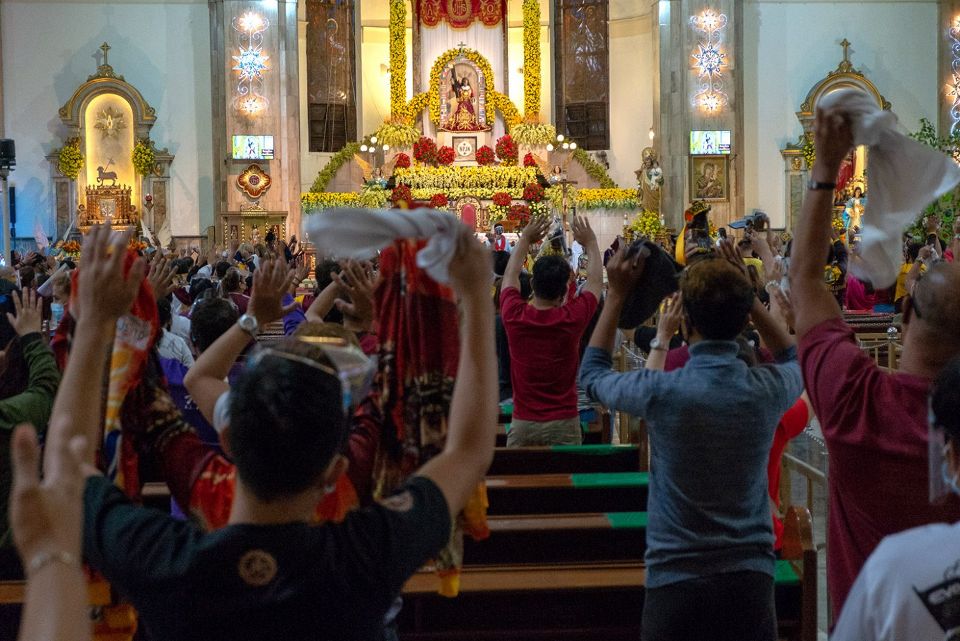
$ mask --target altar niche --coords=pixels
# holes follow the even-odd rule
[[[813,128],[817,106],[824,97],[839,90],[854,89],[862,91],[876,100],[877,107],[889,111],[891,105],[872,82],[859,70],[854,67],[850,58],[851,43],[845,37],[840,44],[843,51],[843,57],[837,68],[831,71],[810,89],[796,115],[803,129],[798,142],[786,145],[781,151],[786,173],[785,195],[786,228],[791,229],[799,216],[811,168],[810,162],[813,157]],[[860,218],[869,181],[867,172],[868,160],[866,147],[861,146],[854,149],[842,165],[836,180],[837,188],[835,195],[835,217],[842,219],[846,228],[852,229],[861,225]]]
[[[118,74],[109,63],[110,46],[104,42],[101,48],[101,62],[94,73],[83,82],[59,111],[62,145],[75,147],[82,159],[82,167],[64,165],[58,148],[48,155],[55,194],[56,236],[61,239],[95,224],[110,222],[119,228],[138,228],[144,225],[165,242],[171,237],[168,217],[169,170],[173,157],[166,149],[156,150],[149,136],[157,115],[139,91]],[[135,167],[135,149],[139,141],[142,156],[146,146],[153,157],[146,167]],[[146,220],[142,220],[141,205],[146,211]]]

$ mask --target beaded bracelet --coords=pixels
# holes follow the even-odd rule
[[[61,563],[70,567],[80,568],[80,564],[77,558],[73,554],[61,550],[52,552],[41,552],[35,555],[30,561],[28,565],[28,574],[34,574],[48,565],[55,562]]]

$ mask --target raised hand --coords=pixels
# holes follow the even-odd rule
[[[489,297],[489,288],[493,278],[492,252],[475,238],[473,234],[465,225],[461,231],[458,240],[457,251],[450,265],[451,286],[457,293],[461,297],[477,294],[484,294]],[[524,234],[537,223],[532,223],[524,230]]]
[[[531,220],[521,233],[521,238],[526,241],[531,245],[540,242],[544,237],[551,226],[552,222],[548,217],[539,217]]]
[[[374,306],[373,293],[376,286],[376,280],[370,263],[361,263],[352,259],[341,264],[342,270],[339,274],[334,273],[333,277],[343,293],[347,295],[350,301],[340,298],[335,299],[335,306],[348,319],[364,326],[369,326],[374,317]]]
[[[795,327],[795,316],[793,306],[788,295],[778,286],[771,286],[767,289],[771,296],[772,303],[771,308],[775,308],[781,321],[786,324],[787,328],[791,329]]]
[[[105,326],[112,325],[130,309],[145,274],[146,266],[143,258],[137,258],[124,274],[124,266],[129,240],[129,233],[112,233],[110,225],[94,226],[85,238],[82,251],[82,263],[78,277],[78,291],[72,299],[74,315],[79,323],[87,321]]]
[[[16,314],[7,313],[7,319],[17,334],[22,337],[28,334],[40,332],[42,325],[42,297],[36,295],[35,291],[29,288],[23,290],[19,296],[11,296]]]
[[[76,436],[68,442],[61,439],[53,439],[47,444],[45,476],[41,483],[39,476],[40,451],[35,431],[31,425],[20,425],[15,429],[12,440],[13,483],[10,498],[10,520],[15,544],[28,571],[31,562],[46,554],[59,555],[58,561],[73,560],[80,567],[84,476],[81,468],[86,446],[86,437]]]
[[[834,182],[840,165],[853,147],[853,138],[852,129],[848,116],[837,108],[827,109],[817,108],[814,126],[814,141],[816,152],[816,160],[814,166],[813,179],[822,182]]]
[[[177,287],[175,281],[177,269],[177,265],[174,260],[161,256],[161,252],[157,251],[150,263],[147,279],[151,286],[155,296],[158,301],[164,298],[172,292]]]
[[[281,300],[289,285],[291,274],[283,260],[264,260],[259,268],[254,273],[253,287],[247,313],[256,318],[261,327],[282,317],[283,311]]]
[[[683,315],[682,298],[682,294],[677,292],[665,300],[665,304],[658,320],[657,329],[657,337],[664,343],[668,342],[679,330]]]
[[[585,248],[590,244],[596,242],[596,235],[591,226],[588,219],[582,216],[574,216],[571,224],[571,228],[574,238],[579,244]]]
[[[608,289],[610,296],[624,300],[630,293],[643,275],[646,259],[650,255],[650,251],[645,245],[641,245],[638,251],[628,255],[629,246],[621,240],[620,250],[611,257],[607,264]]]
[[[725,259],[740,270],[746,277],[747,273],[746,266],[732,238],[720,239],[718,248],[720,256]]]

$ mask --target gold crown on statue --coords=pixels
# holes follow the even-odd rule
[[[690,221],[699,214],[706,214],[711,210],[711,206],[701,200],[695,200],[685,212],[685,218],[688,222]]]

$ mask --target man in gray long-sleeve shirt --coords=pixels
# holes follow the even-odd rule
[[[694,638],[775,640],[776,636],[773,590],[774,560],[766,468],[773,435],[780,418],[802,393],[803,383],[790,337],[769,318],[742,270],[725,260],[708,258],[686,269],[681,281],[684,321],[691,357],[685,368],[667,373],[649,370],[620,373],[611,371],[614,334],[625,299],[643,272],[644,252],[628,257],[623,251],[608,262],[609,291],[607,301],[580,369],[580,382],[591,397],[609,407],[644,418],[648,426],[652,458],[646,557],[647,573],[642,635],[645,641]],[[736,336],[744,329],[749,315],[775,356],[778,364],[751,368],[737,358]]]

